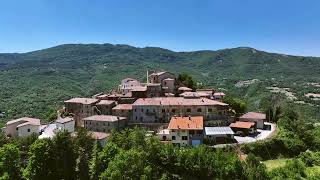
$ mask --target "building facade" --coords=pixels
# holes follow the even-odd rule
[[[266,119],[266,114],[254,112],[249,112],[239,117],[239,120],[242,121],[250,122],[254,122],[256,123],[256,127],[259,129],[264,129],[264,122]]]
[[[89,131],[102,132],[106,133],[110,133],[112,130],[113,129],[118,131],[123,129],[125,128],[127,123],[126,122],[127,119],[124,117],[115,116],[109,115],[95,115],[93,116],[87,117],[83,119],[84,123],[84,128],[88,130]]]
[[[61,118],[56,121],[56,128],[60,131],[66,131],[70,133],[73,133],[75,130],[75,119],[74,121],[73,117],[64,117],[66,118]]]
[[[83,122],[82,119],[96,114],[97,110],[95,105],[100,101],[99,99],[89,98],[72,98],[72,99],[65,101],[64,102],[66,112],[73,114],[76,122],[76,126],[83,126]]]
[[[101,115],[111,115],[112,113],[112,108],[116,106],[116,102],[111,100],[101,100],[100,102],[96,103],[96,106],[98,110],[98,113]]]
[[[203,139],[203,117],[201,116],[195,116],[191,117],[172,117],[169,124],[168,129],[170,132],[171,138],[171,142],[173,145],[182,146],[192,145],[193,146],[199,145],[202,143]]]
[[[23,117],[15,120],[8,121],[5,126],[5,130],[6,136],[11,137],[18,137],[16,136],[23,137],[28,136],[34,134],[39,135],[40,123],[40,119],[31,118],[27,117]]]
[[[135,79],[130,78],[126,78],[122,80],[120,86],[119,84],[119,89],[120,93],[121,93],[125,94],[130,92],[133,88],[141,86],[141,85],[140,81],[139,81]]]
[[[223,103],[209,99],[205,98],[192,98],[192,99],[180,97],[160,97],[156,98],[141,98],[136,101],[132,106],[132,112],[133,114],[131,122],[138,123],[168,123],[173,116],[203,116],[206,121],[215,120],[223,120],[228,121],[228,104]]]
[[[112,109],[112,114],[113,116],[126,117],[128,122],[129,121],[130,121],[132,117],[132,104],[119,104],[113,108]]]

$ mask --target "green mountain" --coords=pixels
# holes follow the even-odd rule
[[[270,86],[285,87],[290,89],[298,99],[305,102],[308,106],[313,107],[320,102],[303,96],[308,92],[319,93],[320,89],[317,85],[320,81],[320,58],[294,56],[263,52],[252,48],[243,47],[213,51],[176,52],[165,49],[153,47],[139,48],[126,45],[98,44],[66,44],[42,50],[26,53],[0,54],[0,110],[6,113],[2,120],[26,115],[46,118],[47,114],[61,106],[66,99],[76,96],[89,96],[102,91],[107,91],[116,87],[122,78],[129,77],[146,80],[146,69],[163,70],[170,71],[177,74],[183,72],[189,73],[204,86],[219,88],[229,94],[240,97],[248,102],[251,110],[263,109],[262,101],[268,98],[271,94],[266,87]],[[251,81],[245,80],[258,79]]]

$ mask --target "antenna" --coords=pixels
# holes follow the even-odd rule
[[[149,70],[147,70],[147,85],[149,82],[148,78],[149,76]]]

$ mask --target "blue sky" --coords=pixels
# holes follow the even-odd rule
[[[248,46],[267,51],[297,55],[320,56],[320,0],[314,0],[180,0],[0,0],[0,52],[25,52],[49,47],[66,43],[103,43],[126,44],[140,47],[153,46],[166,48],[177,51],[206,50],[213,50],[243,46]]]

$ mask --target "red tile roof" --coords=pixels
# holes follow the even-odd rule
[[[40,119],[25,117],[23,117],[18,119],[12,120],[7,122],[6,125],[9,125],[17,122],[21,122],[21,124],[17,125],[20,127],[26,125],[40,125]]]
[[[113,122],[118,120],[118,118],[121,120],[127,119],[124,117],[120,117],[109,115],[95,115],[93,116],[87,117],[82,120],[87,121],[104,121]]]
[[[225,93],[221,92],[218,92],[214,93],[214,96],[225,96]]]
[[[119,104],[113,108],[111,109],[116,110],[132,110],[132,104]]]
[[[115,103],[115,101],[109,100],[102,100],[98,103],[96,104],[99,105],[109,105],[113,103]]]
[[[248,122],[236,121],[235,123],[231,123],[229,126],[229,127],[234,128],[241,128],[248,129],[252,127],[252,126],[256,124],[253,122]]]
[[[189,105],[189,106],[214,105],[226,106],[229,105],[218,101],[217,101],[205,98],[195,98],[189,99],[191,98],[175,97],[158,97],[154,98],[141,98],[137,100],[133,103],[133,106],[138,105],[169,105],[184,106]]]
[[[239,117],[241,119],[264,119],[262,120],[266,119],[266,114],[254,112],[249,112]]]
[[[98,102],[99,101],[98,99],[90,98],[73,98],[64,102],[67,103],[72,103],[87,104],[93,104]]]
[[[66,118],[61,118],[55,121],[58,123],[62,123],[61,124],[67,123],[75,120],[71,117],[64,117]]]
[[[110,134],[101,132],[97,132],[89,131],[89,133],[91,133],[92,138],[99,140],[104,139],[110,136]]]
[[[180,96],[185,97],[210,97],[210,94],[202,92],[183,92],[185,93],[181,93]]]
[[[201,116],[194,116],[192,117],[172,117],[169,124],[168,129],[174,129],[191,130],[203,130],[203,117]]]
[[[131,91],[147,91],[147,87],[145,86],[133,86],[135,87],[131,87]]]
[[[178,90],[181,91],[192,91],[192,89],[187,87],[179,87]]]

